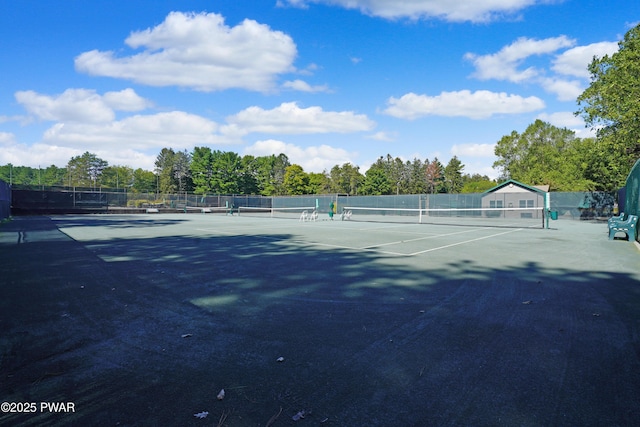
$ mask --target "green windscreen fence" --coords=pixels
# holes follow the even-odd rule
[[[494,217],[532,219],[542,218],[547,207],[545,203],[545,193],[535,192],[500,192],[465,194],[434,194],[366,196],[339,194],[302,195],[298,196],[224,195],[207,195],[188,193],[165,194],[153,193],[137,193],[86,188],[10,186],[0,181],[0,217],[25,214],[112,212],[117,213],[125,212],[129,209],[159,208],[169,212],[174,212],[205,207],[218,208],[237,208],[250,207],[276,209],[301,208],[316,212],[326,219],[331,205],[337,215],[351,209],[353,215],[369,213],[379,215],[416,216],[416,222],[430,222],[427,220],[453,216],[463,218]],[[553,192],[548,194],[550,203],[549,208],[561,219],[586,220],[605,220],[612,215],[616,197],[616,193],[600,192]],[[636,164],[627,182],[627,208],[625,212],[640,213],[640,164]]]
[[[49,187],[27,188],[23,186],[6,192],[12,197],[12,203],[14,214],[35,214],[84,212],[88,213],[97,212],[118,211],[119,208],[145,208],[152,207],[170,210],[184,210],[185,208],[220,207],[224,208],[246,206],[271,208],[272,198],[258,195],[204,195],[189,193],[163,194],[153,193],[135,193],[120,191],[105,191],[101,189],[79,188],[59,188]]]
[[[4,219],[9,217],[11,213],[11,188],[9,184],[4,181],[0,180],[0,221]]]
[[[558,213],[559,218],[563,219],[586,220],[602,220],[607,218],[614,214],[614,207],[616,196],[614,192],[552,192],[549,194],[550,202],[550,209]]]
[[[626,192],[624,210],[625,214],[639,215],[640,209],[640,160],[638,160],[628,175],[625,188]]]

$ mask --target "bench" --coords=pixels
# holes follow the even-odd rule
[[[147,208],[146,211],[146,213],[159,213],[159,210],[156,208]]]
[[[625,216],[624,212],[622,212],[617,216],[612,216],[612,217],[608,219],[608,224],[610,224],[613,222],[619,221],[623,221],[626,219]]]
[[[638,216],[634,215],[627,215],[627,219],[620,219],[623,214],[619,217],[613,217],[608,220],[609,236],[609,240],[613,240],[615,236],[618,232],[623,232],[626,234],[629,241],[635,240],[637,235],[637,228]]]

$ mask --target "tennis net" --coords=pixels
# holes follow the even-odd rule
[[[265,207],[251,207],[239,206],[237,210],[238,215],[244,217],[278,218],[287,219],[306,220],[311,219],[312,214],[316,211],[314,207],[285,207],[281,208]]]
[[[344,207],[339,217],[344,220],[372,222],[390,222],[452,225],[521,228],[544,228],[544,207],[522,208],[432,208],[428,209],[353,207]]]
[[[225,214],[229,213],[229,209],[225,207],[210,207],[202,206],[198,207],[194,206],[186,206],[184,210],[188,213],[192,213],[213,214]]]

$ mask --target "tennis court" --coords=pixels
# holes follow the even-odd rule
[[[75,413],[0,413],[1,425],[244,426],[461,426],[635,425],[640,416],[640,252],[633,242],[608,240],[606,222],[552,220],[549,230],[539,226],[429,224],[371,218],[328,221],[327,214],[301,222],[299,211],[284,218],[222,212],[213,213],[20,217],[0,226],[0,329],[0,400],[10,402],[74,402]],[[215,397],[224,388],[224,400]]]

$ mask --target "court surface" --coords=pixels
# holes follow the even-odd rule
[[[630,241],[608,240],[606,223],[552,220],[550,229],[444,226],[328,220],[325,216],[314,222],[192,213],[188,214],[98,215],[18,218],[0,225],[0,402],[37,402],[36,413],[0,413],[0,425],[239,426],[466,426],[635,425],[640,417],[640,251]],[[52,413],[40,410],[40,402],[72,402],[74,412]],[[224,400],[215,398],[224,389]]]

